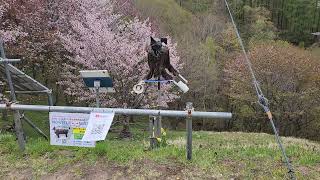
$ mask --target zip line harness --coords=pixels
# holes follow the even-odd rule
[[[264,95],[257,80],[254,72],[252,68],[252,65],[247,55],[247,53],[244,46],[243,41],[240,35],[239,31],[235,22],[228,3],[227,0],[224,0],[233,25],[235,31],[239,42],[243,52],[247,65],[251,74],[254,87],[258,98],[258,102],[259,104],[267,115],[273,129],[275,136],[277,142],[284,158],[285,160],[288,171],[289,176],[291,180],[296,180],[295,173],[287,156],[278,133],[275,126],[273,119],[272,114],[269,108],[269,106],[268,99],[264,97]]]

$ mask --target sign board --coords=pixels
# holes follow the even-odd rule
[[[104,113],[92,112],[90,115],[89,121],[84,135],[82,139],[82,141],[98,141],[103,140],[105,139],[108,132],[112,123],[114,117],[114,113]]]
[[[96,142],[92,141],[82,141],[83,136],[84,136],[90,115],[91,114],[77,113],[66,113],[54,112],[50,112],[49,116],[50,122],[50,144],[52,145],[71,146],[90,147],[94,147]]]
[[[86,86],[89,87],[90,91],[93,93],[95,93],[96,89],[95,82],[99,82],[99,92],[106,93],[114,93],[115,91],[113,87],[113,83],[112,79],[109,74],[107,70],[82,70],[84,71],[79,71],[81,75]]]

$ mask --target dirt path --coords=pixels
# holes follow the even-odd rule
[[[180,164],[175,163],[173,164],[159,164],[149,160],[144,160],[133,162],[127,165],[118,165],[114,163],[100,160],[100,161],[91,164],[78,162],[73,164],[67,165],[57,170],[56,172],[43,175],[39,177],[34,176],[31,169],[26,169],[18,173],[14,172],[10,172],[7,177],[11,179],[27,180],[32,179],[55,180],[78,180],[83,179],[92,180],[97,179],[101,180],[118,179],[122,180],[129,179],[194,179],[218,179],[218,177],[212,176],[212,173],[207,173],[202,170],[194,169],[190,169]]]

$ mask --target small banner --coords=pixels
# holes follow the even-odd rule
[[[90,115],[89,121],[86,130],[82,139],[82,141],[97,141],[104,140],[109,130],[113,120],[115,114],[113,113],[102,113],[92,112]]]
[[[90,115],[89,114],[79,113],[68,113],[50,112],[49,116],[50,122],[50,144],[53,145],[71,146],[88,147],[95,147],[95,142],[93,141],[82,141],[82,139],[86,131],[86,129]]]

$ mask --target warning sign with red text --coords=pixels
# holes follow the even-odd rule
[[[114,113],[102,113],[92,112],[90,115],[90,116],[86,130],[82,139],[82,141],[100,141],[105,139],[108,132],[112,123],[114,117]]]

